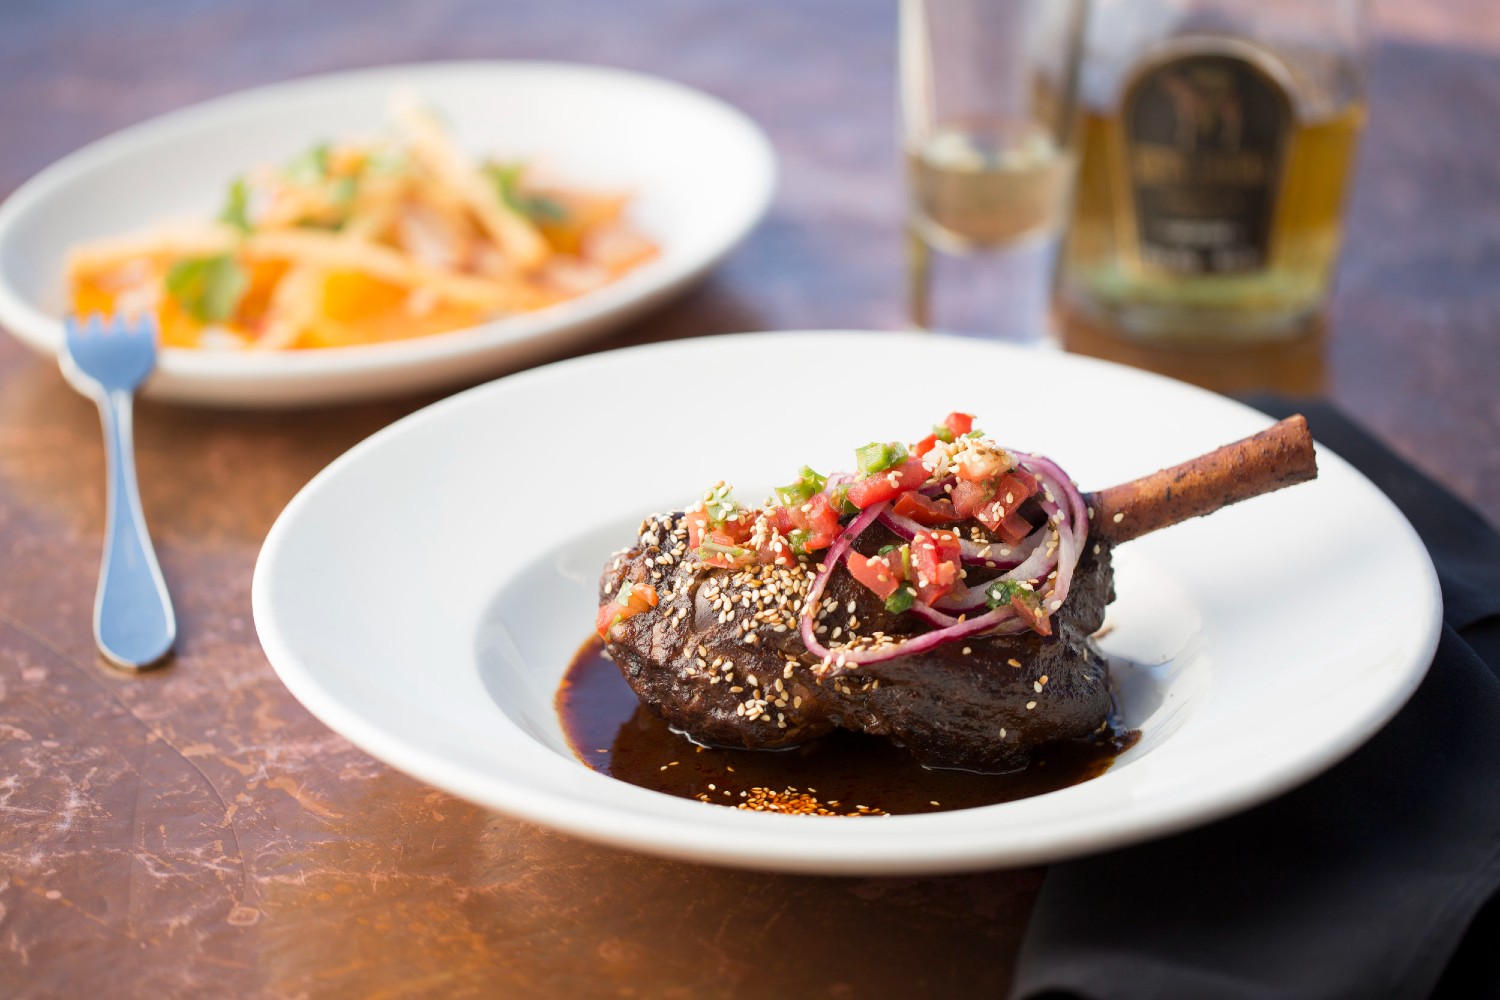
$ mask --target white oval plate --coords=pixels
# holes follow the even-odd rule
[[[210,218],[219,211],[229,182],[251,165],[283,161],[316,141],[377,131],[387,122],[390,95],[404,89],[432,104],[451,126],[461,147],[476,153],[536,158],[568,181],[634,192],[634,218],[663,248],[660,257],[610,285],[573,301],[464,330],[401,342],[315,351],[250,354],[166,349],[147,391],[158,398],[225,406],[283,406],[369,398],[464,381],[527,365],[622,323],[686,288],[739,242],[764,214],[774,190],[775,158],[767,137],[746,116],[718,100],[674,83],[613,69],[553,63],[456,62],[392,67],[306,78],[217,99],[131,127],[77,151],[35,176],[0,206],[0,322],[38,351],[55,354],[62,339],[59,317],[64,309],[63,264],[68,247],[94,237],[128,232],[176,218]]]
[[[1441,602],[1430,560],[1413,530],[1386,498],[1338,456],[1320,448],[1320,479],[1130,543],[1118,553],[1117,591],[1106,648],[1145,665],[1118,671],[1126,721],[1144,736],[1100,778],[1016,803],[934,814],[855,820],[750,813],[657,794],[590,771],[569,752],[552,703],[564,667],[592,629],[597,577],[609,552],[632,543],[641,515],[687,503],[720,477],[756,499],[802,464],[840,468],[863,441],[910,438],[953,409],[972,411],[999,440],[1052,455],[1086,488],[1101,488],[1174,463],[1265,428],[1266,416],[1196,388],[1095,360],[932,336],[883,333],[748,334],[658,345],[561,362],[481,386],[417,412],[366,440],[322,471],[288,506],[266,539],[253,582],[254,619],[269,659],[291,692],[328,725],[389,764],[467,799],[584,837],[674,857],[768,869],[826,873],[922,872],[1039,862],[1124,844],[1216,818],[1287,790],[1348,754],[1389,719],[1423,677],[1437,640]]]

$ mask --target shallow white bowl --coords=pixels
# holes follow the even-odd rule
[[[535,158],[561,177],[578,183],[633,191],[635,219],[662,246],[662,255],[619,281],[573,301],[464,330],[404,342],[317,351],[260,353],[166,350],[147,391],[158,398],[227,406],[280,406],[368,398],[459,382],[532,363],[616,326],[683,290],[737,244],[764,214],[774,189],[776,159],[766,136],[747,117],[717,99],[670,82],[614,69],[553,63],[457,62],[382,68],[307,78],[221,98],[151,120],[89,145],[41,172],[0,205],[0,322],[39,352],[55,353],[61,342],[60,318],[65,305],[62,268],[67,248],[83,240],[145,228],[168,219],[214,217],[231,180],[255,164],[283,161],[317,141],[378,131],[385,123],[391,94],[407,90],[433,105],[452,128],[460,145],[476,154]]]
[[[572,360],[502,379],[431,406],[374,435],[322,471],[289,505],[270,533],[254,573],[254,620],[270,661],[293,693],[323,721],[380,759],[457,795],[581,836],[675,857],[778,870],[835,873],[943,871],[1050,860],[1148,838],[1243,809],[1309,778],[1356,748],[1401,706],[1425,673],[1437,639],[1441,603],[1431,562],[1411,527],[1383,495],[1335,454],[1319,449],[1320,479],[1133,542],[1117,552],[1117,591],[1106,650],[1140,664],[1116,672],[1126,721],[1144,736],[1100,778],[1042,796],[978,809],[857,821],[741,812],[643,790],[588,769],[568,750],[552,701],[565,666],[593,626],[597,577],[609,551],[630,544],[642,514],[681,506],[721,477],[754,500],[803,464],[846,468],[858,443],[912,437],[953,409],[968,410],[1001,441],[1054,456],[1085,488],[1100,488],[1177,462],[1266,427],[1266,416],[1200,389],[1094,360],[925,335],[790,333],[723,337],[639,348]],[[766,389],[789,385],[788,370],[802,371],[795,403]]]

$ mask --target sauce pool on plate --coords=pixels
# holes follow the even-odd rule
[[[871,815],[939,812],[1008,802],[1068,787],[1105,773],[1118,755],[1136,743],[1139,733],[1113,731],[1098,739],[1039,747],[1025,770],[1001,775],[925,768],[888,740],[841,730],[786,751],[751,751],[697,746],[639,702],[596,637],[591,638],[577,652],[564,677],[554,701],[569,744],[580,759],[591,768],[634,785],[675,796],[749,810],[818,815]]]

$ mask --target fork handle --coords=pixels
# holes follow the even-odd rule
[[[119,667],[142,669],[163,658],[170,651],[176,636],[175,616],[142,515],[134,459],[132,397],[127,391],[111,391],[97,397],[105,441],[107,480],[107,514],[105,544],[94,610],[95,641],[106,658]]]

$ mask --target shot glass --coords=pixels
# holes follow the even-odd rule
[[[1035,344],[1053,340],[1050,306],[1059,245],[1068,220],[1076,168],[1075,135],[1078,77],[1088,0],[901,0],[899,45],[901,128],[908,184],[908,286],[911,320],[920,327]]]

